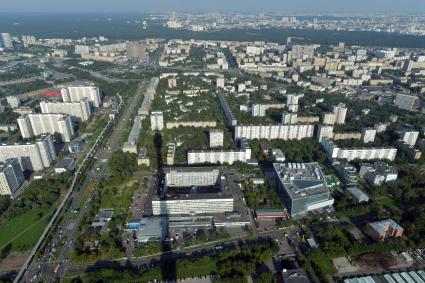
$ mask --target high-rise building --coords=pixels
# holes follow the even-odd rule
[[[224,134],[223,130],[218,130],[210,130],[209,133],[209,142],[210,148],[223,147],[223,144]]]
[[[326,113],[323,113],[322,120],[322,121],[324,125],[334,125],[335,123],[335,119],[336,117],[334,113],[330,112]]]
[[[282,115],[282,124],[286,125],[289,124],[297,124],[298,120],[298,117],[296,113],[294,113],[284,112]]]
[[[158,112],[152,112],[150,116],[151,124],[151,128],[153,131],[158,130],[156,131],[161,131],[164,127],[164,125],[163,112],[156,111]]]
[[[147,60],[148,58],[147,46],[146,43],[136,42],[129,42],[131,43],[127,43],[127,49],[128,57],[132,59],[141,60]]]
[[[30,114],[28,115],[17,119],[21,134],[23,138],[29,138],[45,134],[52,134],[56,133],[60,134],[63,142],[70,142],[74,134],[73,124],[69,115],[65,114]]]
[[[335,115],[335,123],[338,124],[344,124],[345,122],[347,112],[347,108],[346,108],[345,104],[341,103],[339,105],[335,106],[334,105],[333,111]]]
[[[36,44],[36,38],[34,36],[28,35],[23,35],[22,38],[22,42],[25,47],[29,46],[30,45]]]
[[[377,131],[375,128],[363,128],[362,130],[362,134],[361,138],[363,143],[365,143],[374,142],[375,140],[376,135]]]
[[[334,135],[333,131],[334,127],[331,125],[319,125],[317,135],[319,143],[320,142],[325,138],[327,138],[332,139]]]
[[[217,78],[216,87],[219,88],[223,89],[225,86],[225,78],[223,77],[219,77]]]
[[[168,79],[168,88],[170,89],[174,89],[177,85],[177,79],[173,77],[173,78]]]
[[[51,135],[46,135],[39,139],[33,143],[20,144],[6,145],[0,145],[0,162],[3,162],[9,159],[13,158],[17,158],[19,161],[23,170],[34,171],[38,171],[48,167],[51,165],[52,161],[56,159],[56,154],[53,143]]]
[[[6,99],[7,102],[12,109],[18,108],[20,106],[21,102],[19,97],[17,96],[7,96]]]
[[[89,46],[83,45],[75,45],[75,49],[74,53],[76,54],[83,55],[89,55],[90,51],[90,50]]]
[[[7,48],[13,48],[13,42],[12,38],[9,33],[1,33],[0,36],[0,38],[3,44],[2,43],[3,48],[9,49]]]
[[[219,182],[220,172],[218,168],[210,167],[183,167],[179,168],[164,168],[165,180],[165,185],[167,188],[170,187],[176,188],[183,187],[189,188],[194,186],[197,187],[203,187],[216,186]]]
[[[21,166],[19,163],[18,159],[14,158],[12,159],[7,159],[4,163],[0,163],[0,195],[9,195],[13,198],[19,189],[24,184],[25,180],[24,174],[23,174]]]
[[[91,114],[91,110],[89,102],[87,99],[84,99],[79,102],[50,102],[44,101],[40,102],[40,105],[42,113],[61,113],[70,115],[73,121],[78,122],[84,122],[89,119]]]
[[[419,136],[419,131],[405,130],[401,133],[400,137],[400,141],[401,140],[405,143],[410,145],[413,146],[415,145]]]
[[[61,93],[63,102],[80,102],[85,99],[87,99],[93,107],[99,107],[101,103],[101,96],[99,88],[96,87],[86,82],[86,83],[68,85],[61,88]]]

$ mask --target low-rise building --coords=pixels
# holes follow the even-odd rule
[[[378,241],[384,241],[389,238],[397,238],[402,237],[404,230],[401,226],[391,219],[386,219],[388,220],[383,220],[370,223],[369,224],[370,228],[370,233],[373,238]]]

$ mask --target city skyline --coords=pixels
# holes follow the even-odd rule
[[[260,2],[253,0],[234,0],[229,3],[228,1],[220,0],[212,2],[188,0],[169,0],[149,1],[143,0],[136,3],[130,0],[124,0],[117,3],[111,0],[107,0],[103,1],[95,0],[88,2],[81,0],[76,0],[71,2],[48,0],[41,0],[35,5],[33,1],[27,0],[5,0],[2,4],[2,12],[148,12],[193,11],[210,12],[214,11],[251,12],[275,12],[334,13],[338,12],[357,13],[386,13],[390,12],[394,13],[418,13],[425,12],[425,2],[420,0],[407,0],[402,2],[395,0],[376,0],[371,3],[367,0],[351,1],[325,0],[301,0],[294,2],[273,0],[269,0]]]

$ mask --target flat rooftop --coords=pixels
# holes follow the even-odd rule
[[[273,166],[278,177],[283,186],[292,199],[300,199],[322,194],[329,194],[329,191],[326,185],[325,179],[319,165],[316,161],[315,163],[274,163]]]
[[[219,170],[219,168],[217,167],[213,167],[209,166],[211,167],[167,167],[163,169],[163,171],[165,174],[174,173],[187,173],[206,172],[213,172]]]
[[[152,201],[165,200],[191,200],[212,199],[233,199],[233,195],[224,193],[218,192],[220,193],[195,193],[183,194],[171,193],[167,193],[165,198],[160,198],[159,196],[155,196]]]

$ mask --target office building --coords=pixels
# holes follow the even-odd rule
[[[127,50],[128,56],[131,60],[132,59],[143,61],[148,59],[147,43],[135,42],[129,42],[131,43],[127,43]]]
[[[181,187],[204,187],[215,186],[219,183],[220,179],[220,172],[218,168],[210,167],[182,167],[178,168],[164,168],[165,180],[165,185],[167,188],[170,187],[176,188]]]
[[[11,35],[8,33],[1,33],[0,36],[0,38],[2,42],[2,47],[6,49],[13,48],[13,41]]]
[[[411,146],[414,146],[416,143],[419,136],[419,131],[405,130],[403,130],[400,136],[400,140],[407,144]]]
[[[282,124],[286,125],[293,124],[297,124],[298,120],[298,117],[296,113],[294,113],[284,112],[282,115]]]
[[[361,139],[363,143],[367,143],[374,142],[375,140],[376,135],[377,131],[375,128],[363,128],[362,131],[361,135]]]
[[[314,125],[306,124],[284,125],[278,124],[280,125],[258,125],[236,126],[235,129],[235,140],[240,140],[238,139],[244,138],[248,140],[257,139],[265,139],[270,140],[274,139],[291,140],[300,140],[304,138],[309,138],[313,137],[314,131]]]
[[[391,219],[386,219],[388,220],[383,220],[370,223],[369,224],[370,229],[370,233],[373,238],[378,241],[384,241],[389,238],[397,238],[402,237],[404,230],[401,226]]]
[[[161,131],[164,127],[164,125],[163,112],[156,111],[158,112],[152,112],[150,116],[151,126],[151,130],[156,131]]]
[[[329,139],[325,138],[320,142],[328,154],[330,158],[343,159],[350,161],[357,159],[364,160],[383,159],[394,160],[396,156],[397,152],[397,148],[387,147],[378,147],[380,148],[375,147],[355,148],[340,148]]]
[[[398,176],[397,170],[393,167],[383,162],[376,162],[372,164],[368,163],[360,163],[360,170],[359,175],[363,178],[370,184],[376,186],[381,186],[385,183],[397,180]]]
[[[7,102],[12,109],[14,109],[20,107],[21,102],[19,97],[17,96],[7,96],[6,99]]]
[[[34,171],[38,171],[49,167],[56,158],[56,154],[53,143],[51,135],[47,135],[43,137],[32,143],[21,144],[5,145],[0,145],[0,162],[4,162],[8,159],[17,158],[19,161],[23,170]]]
[[[40,106],[42,113],[46,114],[51,113],[66,114],[70,115],[73,121],[78,122],[85,122],[90,118],[91,112],[89,101],[86,99],[81,100],[83,101],[77,102],[50,102],[44,101],[40,102]]]
[[[159,199],[159,198],[152,200],[153,215],[185,215],[208,214],[215,214],[219,213],[232,212],[234,201],[233,196],[219,193],[174,194],[170,193],[165,199]]]
[[[347,108],[346,108],[345,104],[341,103],[339,105],[335,106],[334,105],[333,112],[335,115],[335,123],[338,124],[344,124],[345,122],[347,112]]]
[[[20,165],[18,159],[14,158],[12,159],[7,159],[4,163],[0,163],[0,195],[8,195],[14,197],[18,191],[22,186],[25,182],[25,178]]]
[[[283,200],[288,210],[289,214],[293,217],[299,217],[310,211],[331,206],[334,202],[329,190],[326,185],[323,174],[318,163],[273,163],[275,178],[278,188],[282,192]]]
[[[224,147],[223,146],[224,134],[224,130],[220,130],[216,129],[218,130],[210,130],[209,133],[209,142],[210,148]]]
[[[53,134],[57,133],[61,135],[62,142],[70,142],[74,135],[74,131],[72,122],[70,116],[66,114],[29,114],[29,115],[17,119],[17,120],[22,137],[27,139],[32,137],[37,136],[44,134]]]
[[[410,111],[411,110],[412,110],[414,105],[417,98],[417,96],[413,95],[398,93],[395,98],[394,103],[398,108]]]
[[[92,106],[98,108],[101,104],[101,96],[99,88],[98,88],[91,84],[87,82],[81,83],[74,83],[61,88],[61,94],[63,102],[80,102],[85,99],[89,101]]]

